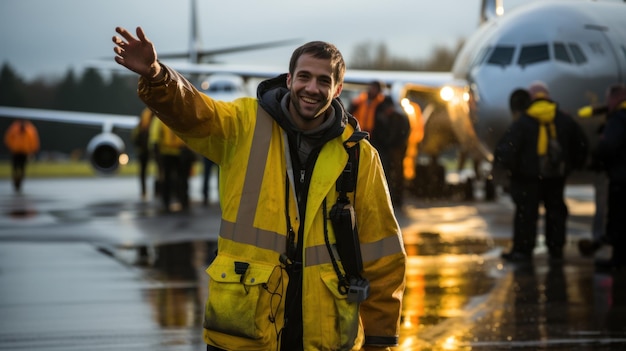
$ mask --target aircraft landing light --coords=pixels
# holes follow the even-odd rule
[[[415,110],[413,106],[411,104],[409,99],[405,98],[404,97],[401,101],[401,105],[405,112],[410,115],[414,114]]]
[[[129,157],[128,154],[124,153],[122,153],[121,155],[120,153],[118,160],[120,165],[127,165],[129,161]]]
[[[443,100],[447,102],[451,100],[454,96],[454,89],[449,86],[444,86],[440,91],[440,96]]]

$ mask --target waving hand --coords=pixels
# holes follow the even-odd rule
[[[161,68],[157,60],[157,54],[154,45],[146,36],[141,27],[137,27],[136,32],[138,37],[136,38],[124,28],[120,27],[116,27],[116,32],[122,37],[113,36],[112,40],[115,45],[114,50],[116,54],[115,61],[119,64],[138,74],[150,79],[155,79],[161,74]]]

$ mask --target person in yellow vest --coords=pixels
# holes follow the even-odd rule
[[[29,157],[39,151],[40,144],[39,135],[37,129],[30,121],[18,119],[14,121],[5,132],[4,141],[12,156],[12,175],[13,185],[15,192],[20,193],[22,189],[22,183],[25,176],[26,165]]]
[[[177,135],[157,118],[153,118],[150,129],[150,138],[153,149],[158,158],[160,186],[160,194],[164,212],[171,212],[172,198],[175,195],[183,210],[188,210],[190,205],[189,192],[189,179],[193,165],[195,155]]]
[[[139,162],[139,167],[140,189],[142,199],[147,199],[147,184],[146,180],[147,176],[147,170],[151,152],[149,145],[149,135],[150,127],[154,114],[147,106],[142,112],[140,116],[140,120],[137,126],[132,130],[132,139]]]
[[[343,86],[345,63],[339,50],[330,43],[318,41],[308,42],[295,49],[290,60],[288,72],[260,83],[255,97],[245,97],[228,102],[215,100],[199,91],[179,73],[158,61],[154,46],[139,26],[136,36],[119,26],[113,39],[116,62],[139,75],[138,96],[157,113],[157,117],[173,130],[195,151],[217,163],[220,169],[219,193],[222,219],[219,231],[217,255],[208,268],[208,296],[205,304],[203,337],[208,350],[279,350],[286,351],[339,350],[387,350],[397,345],[405,284],[406,256],[401,231],[394,213],[379,156],[339,99]]]
[[[369,83],[367,90],[359,94],[356,98],[352,100],[351,104],[348,110],[357,120],[362,130],[367,132],[371,135],[374,131],[375,125],[376,114],[380,104],[382,103],[385,98],[383,92],[384,84],[376,80]]]

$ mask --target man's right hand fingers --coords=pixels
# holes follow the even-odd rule
[[[130,42],[131,41],[136,41],[137,39],[129,32],[124,28],[122,27],[116,27],[116,32],[122,36],[125,39]]]
[[[149,42],[149,41],[146,36],[142,28],[141,27],[137,27],[136,29],[137,37],[143,42]]]

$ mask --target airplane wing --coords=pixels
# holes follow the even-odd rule
[[[365,85],[374,80],[381,81],[388,85],[409,83],[437,90],[453,80],[451,72],[406,71],[361,70],[359,69],[347,69],[344,78],[344,83],[349,84],[358,84]],[[271,78],[288,71],[288,66],[239,65],[235,64],[199,64],[184,62],[165,62],[166,65],[183,74],[233,74],[241,76],[245,79],[252,78]]]
[[[374,80],[381,81],[390,86],[397,84],[405,84],[410,83],[415,86],[420,86],[433,89],[438,90],[447,84],[452,80],[452,72],[409,71],[394,71],[372,70],[347,69],[343,82],[350,84],[367,84]]]
[[[129,115],[111,114],[84,112],[26,108],[14,107],[0,106],[0,117],[13,118],[19,118],[35,120],[50,121],[77,124],[102,126],[104,132],[109,132],[115,127],[126,129],[132,129],[138,124],[139,120],[138,116]]]
[[[427,87],[438,89],[452,81],[453,77],[451,72],[409,71],[395,71],[373,70],[347,69],[344,79],[344,83],[351,84],[367,84],[374,80],[382,81],[390,86],[399,83],[410,83]],[[287,65],[283,66],[258,65],[206,63],[193,63],[187,62],[165,61],[163,63],[184,75],[191,74],[233,74],[238,75],[245,79],[252,78],[271,78],[283,73],[287,73],[288,69]],[[123,72],[121,71],[129,72],[126,68],[116,63],[112,59],[107,61],[93,60],[86,63],[88,67],[112,71]]]

